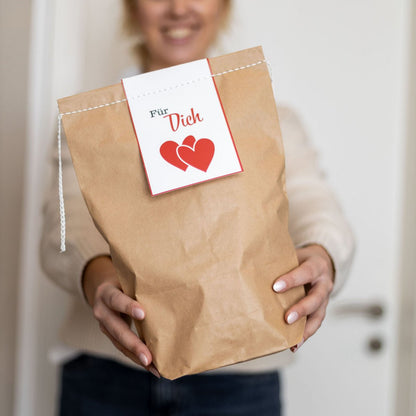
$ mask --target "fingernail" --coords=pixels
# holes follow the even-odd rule
[[[297,312],[292,312],[288,315],[287,319],[287,323],[290,324],[294,323],[298,318],[299,316]]]
[[[276,292],[279,292],[287,287],[286,282],[282,280],[278,280],[280,281],[275,282],[273,286],[273,290]]]
[[[139,356],[140,361],[141,361],[144,366],[148,366],[149,362],[148,359],[144,353],[140,353]]]
[[[157,369],[151,364],[148,368],[149,373],[150,372],[158,378],[159,378],[160,380],[161,376]]]
[[[304,344],[305,340],[306,339],[302,338],[302,341],[294,346],[290,348],[293,353],[294,353]]]
[[[133,310],[133,314],[134,318],[139,319],[139,320],[144,319],[144,317],[145,315],[143,310],[139,308],[134,308]]]

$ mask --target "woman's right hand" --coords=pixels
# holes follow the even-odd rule
[[[84,270],[82,283],[85,296],[93,311],[94,316],[99,323],[101,331],[108,337],[115,347],[134,362],[145,368],[160,379],[160,374],[152,363],[152,356],[148,348],[130,328],[129,324],[131,319],[143,320],[146,316],[143,308],[139,303],[123,293],[120,286],[115,269],[110,258],[106,256],[100,256],[91,260],[87,265]]]

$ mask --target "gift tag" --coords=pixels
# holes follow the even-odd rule
[[[215,84],[215,78],[211,72],[208,61],[204,59],[123,79],[123,84],[142,159],[145,169],[151,193],[155,195],[218,178],[243,171],[237,152]]]

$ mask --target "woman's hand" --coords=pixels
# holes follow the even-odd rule
[[[138,303],[122,292],[116,273],[115,269],[110,258],[105,256],[100,256],[90,261],[85,268],[83,276],[83,287],[86,299],[92,308],[94,316],[99,323],[101,331],[108,337],[115,347],[134,362],[144,367],[160,379],[160,374],[152,363],[152,356],[148,348],[130,328],[129,324],[132,318],[142,321],[145,317],[145,313],[143,307]]]
[[[316,244],[312,244],[296,250],[299,262],[299,266],[284,275],[280,276],[273,285],[273,291],[281,293],[298,286],[305,285],[306,296],[286,311],[285,319],[288,324],[292,324],[302,317],[307,316],[306,324],[302,341],[290,349],[294,352],[310,337],[318,330],[324,319],[330,294],[333,290],[335,270],[331,258],[327,252],[322,246]]]

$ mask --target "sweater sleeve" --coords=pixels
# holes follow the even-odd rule
[[[86,303],[82,285],[82,276],[85,265],[92,259],[100,255],[109,255],[109,246],[96,228],[89,213],[79,188],[65,136],[62,134],[62,143],[63,190],[64,194],[66,217],[66,251],[60,254],[60,220],[58,194],[58,155],[56,143],[51,156],[52,167],[52,182],[50,187],[47,191],[43,207],[43,224],[40,248],[40,258],[42,267],[46,275],[67,291],[80,297]]]
[[[315,243],[324,247],[331,257],[335,268],[335,278],[332,296],[338,293],[347,278],[352,262],[355,250],[355,242],[351,228],[334,194],[326,180],[325,175],[319,166],[317,152],[312,146],[296,114],[288,108],[279,108],[279,116],[285,150],[286,166],[286,187],[289,203],[289,231],[296,248],[309,244]]]

